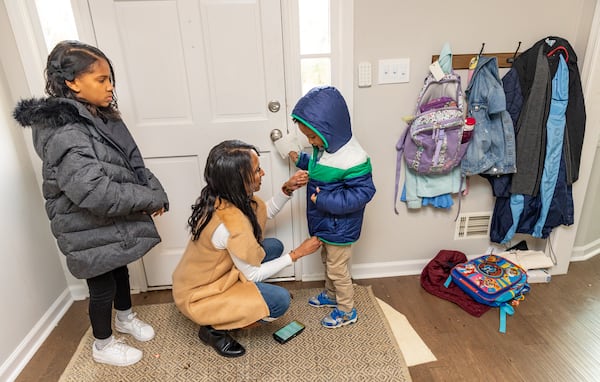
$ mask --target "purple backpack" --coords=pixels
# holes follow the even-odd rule
[[[450,72],[437,82],[432,74],[428,75],[417,101],[417,106],[414,119],[410,121],[396,147],[399,153],[403,153],[408,168],[420,174],[446,174],[459,164],[466,151],[467,143],[461,144],[464,124],[464,115],[463,96],[460,77],[456,74]]]
[[[463,128],[465,123],[463,95],[460,76],[452,72],[442,77],[439,81],[430,73],[426,78],[422,89],[417,100],[417,105],[414,118],[409,122],[397,144],[396,199],[398,191],[402,158],[406,163],[408,170],[425,175],[447,174],[454,168],[459,165],[466,151],[468,141],[463,143]]]

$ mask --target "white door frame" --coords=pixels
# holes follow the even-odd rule
[[[341,0],[330,0],[331,8],[331,25],[332,63],[332,85],[337,87],[344,96],[348,106],[351,118],[353,121],[354,63],[354,35],[353,28],[354,12],[353,1]],[[287,107],[286,114],[290,116],[297,100],[302,96],[302,90],[300,74],[300,62],[298,0],[281,0],[284,50],[284,63],[286,87]],[[294,217],[293,238],[297,246],[308,236],[308,231],[305,216],[305,195],[304,190],[300,190],[292,200],[292,213]],[[304,277],[301,259],[296,266],[296,279],[302,281]],[[292,120],[288,117],[287,122],[288,132],[292,131]]]

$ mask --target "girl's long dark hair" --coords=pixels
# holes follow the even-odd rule
[[[79,41],[71,40],[67,40],[58,43],[53,49],[48,57],[45,71],[46,81],[45,91],[49,96],[73,99],[83,103],[92,115],[100,117],[103,119],[120,119],[120,113],[119,113],[115,94],[113,89],[113,101],[108,107],[99,107],[91,104],[77,97],[77,93],[73,92],[65,83],[66,80],[72,81],[78,76],[84,73],[91,71],[91,66],[97,61],[102,59],[106,60],[110,68],[111,82],[115,87],[115,79],[114,70],[111,62],[102,51],[95,47]]]
[[[257,148],[238,140],[228,140],[221,143],[212,148],[208,156],[204,174],[207,185],[202,189],[201,194],[192,207],[192,213],[188,221],[193,240],[197,240],[200,234],[210,221],[215,210],[215,204],[220,200],[226,200],[239,209],[251,222],[254,235],[258,241],[262,241],[262,231],[257,219],[255,211],[256,203],[249,194],[249,190],[254,181],[254,170],[252,166],[252,151],[259,155]]]

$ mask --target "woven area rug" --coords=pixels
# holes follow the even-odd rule
[[[355,285],[355,305],[359,313],[358,321],[354,324],[335,329],[328,329],[321,326],[319,320],[330,310],[311,307],[306,302],[309,297],[318,293],[320,289],[291,290],[293,298],[291,307],[285,315],[274,322],[249,329],[237,330],[232,334],[248,351],[243,357],[230,359],[219,356],[212,348],[201,343],[197,336],[198,326],[183,316],[172,303],[140,306],[133,307],[141,318],[153,325],[157,333],[154,339],[146,343],[139,343],[128,335],[124,340],[144,351],[144,358],[134,366],[116,367],[95,363],[91,357],[92,336],[91,328],[87,331],[75,353],[61,377],[60,382],[113,381],[305,381],[309,382],[346,380],[361,381],[412,381],[404,359],[380,306],[369,287]],[[272,333],[294,319],[304,323],[307,327],[299,336],[282,345],[273,340]]]

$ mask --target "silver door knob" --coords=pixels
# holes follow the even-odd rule
[[[273,129],[270,134],[270,138],[272,142],[274,142],[282,138],[283,136],[281,130],[277,129]]]
[[[268,108],[271,112],[275,113],[279,111],[281,106],[278,100],[273,100],[268,103]]]

